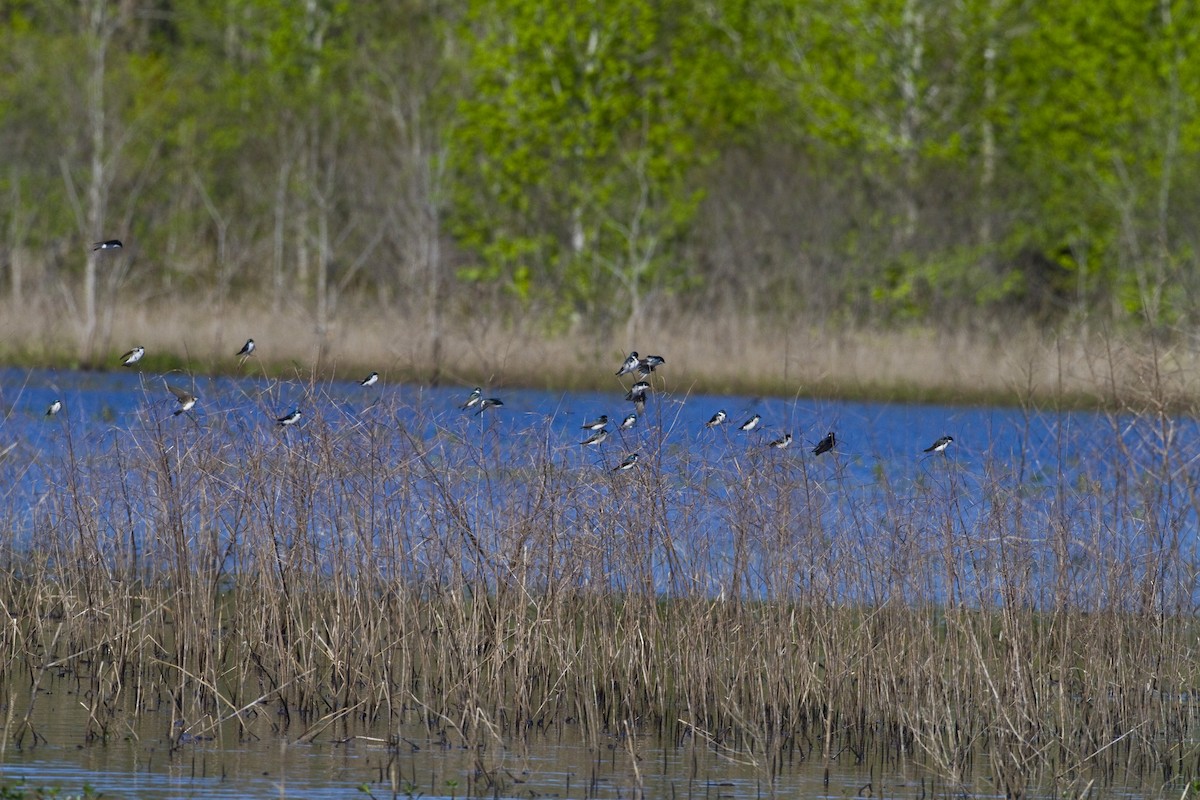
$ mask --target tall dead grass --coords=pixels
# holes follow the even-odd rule
[[[832,331],[816,320],[798,318],[782,322],[735,315],[711,317],[657,310],[638,325],[638,342],[653,342],[653,351],[668,354],[677,389],[701,392],[824,396],[935,401],[1060,404],[1147,408],[1160,401],[1180,408],[1200,389],[1200,365],[1189,340],[1168,344],[1136,336],[1097,335],[1083,330],[1053,335],[1020,324],[953,333],[925,329]],[[377,370],[388,380],[565,388],[605,388],[613,366],[638,343],[582,327],[548,331],[543,321],[523,317],[520,312],[480,314],[470,309],[432,316],[428,309],[397,310],[346,299],[325,330],[317,331],[301,303],[275,315],[253,301],[168,303],[115,301],[105,311],[101,333],[85,343],[63,318],[60,302],[36,297],[19,305],[0,303],[0,360],[29,366],[78,365],[116,368],[117,356],[136,344],[146,345],[148,363],[212,373],[250,370],[288,376],[298,368],[324,376],[355,376]],[[233,355],[248,337],[259,343],[256,356],[246,365]]]
[[[136,423],[83,439],[63,417],[55,457],[31,453],[0,461],[10,488],[37,470],[39,489],[4,503],[0,598],[8,615],[0,634],[7,747],[39,740],[27,713],[49,681],[69,681],[90,711],[89,737],[118,736],[132,714],[165,713],[190,735],[268,715],[279,732],[300,741],[365,724],[391,726],[420,719],[457,742],[517,741],[576,725],[597,748],[610,736],[656,735],[737,755],[773,775],[796,763],[825,764],[847,759],[897,766],[915,761],[963,789],[989,787],[1016,798],[1038,787],[1076,795],[1088,786],[1172,781],[1200,769],[1194,687],[1200,684],[1196,537],[1200,474],[1182,428],[1167,415],[1113,415],[1114,442],[1051,474],[1033,477],[998,455],[976,470],[942,457],[921,461],[899,479],[886,470],[864,485],[843,454],[822,457],[750,446],[722,431],[668,438],[675,419],[656,401],[639,436],[640,468],[613,473],[614,454],[592,455],[552,433],[554,419],[404,405],[391,395],[357,409],[314,382],[303,389],[311,416],[300,428],[279,429],[267,411],[284,401],[278,387],[252,398],[235,388],[205,399],[206,416],[173,418],[149,397]]]

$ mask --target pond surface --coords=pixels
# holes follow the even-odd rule
[[[711,747],[697,737],[673,744],[644,738],[605,737],[596,748],[588,746],[571,726],[534,733],[526,744],[506,745],[490,739],[469,748],[453,744],[420,725],[405,725],[391,732],[334,725],[309,742],[271,734],[266,719],[240,738],[231,725],[215,735],[175,742],[168,713],[132,716],[123,734],[104,744],[85,740],[86,710],[61,680],[40,698],[31,722],[40,738],[36,746],[6,745],[0,785],[59,789],[63,799],[87,786],[107,797],[164,800],[179,798],[311,798],[382,797],[595,798],[748,798],[962,797],[962,791],[908,763],[891,763],[882,775],[878,765],[856,764],[848,752],[828,765],[787,758],[774,768],[746,753]]]
[[[62,476],[89,454],[116,454],[104,464],[123,464],[122,455],[150,433],[180,449],[205,436],[220,438],[234,474],[240,442],[292,451],[319,435],[373,436],[380,430],[398,435],[370,452],[384,464],[401,463],[416,451],[431,464],[459,471],[451,490],[490,480],[499,485],[461,511],[476,547],[486,551],[497,498],[522,497],[530,465],[595,476],[597,501],[625,491],[614,468],[634,452],[660,472],[674,503],[658,524],[688,534],[655,557],[655,588],[672,592],[679,574],[700,575],[688,588],[715,595],[726,591],[736,559],[720,509],[728,509],[744,475],[767,480],[781,469],[800,478],[780,485],[821,495],[814,516],[831,531],[858,525],[861,532],[921,517],[946,486],[955,503],[954,525],[967,532],[987,515],[992,494],[1001,489],[1036,516],[1081,516],[1080,526],[1110,525],[1113,537],[1134,536],[1157,513],[1194,540],[1196,511],[1186,502],[1133,515],[1095,501],[1152,473],[1158,492],[1178,480],[1181,496],[1198,483],[1195,420],[1118,415],[691,395],[658,374],[643,416],[626,432],[615,428],[634,406],[622,398],[629,382],[605,393],[483,392],[504,402],[483,414],[459,408],[471,389],[256,379],[163,377],[151,374],[0,370],[0,484],[15,542],[60,523],[44,513],[48,498],[71,488]],[[451,745],[422,725],[379,730],[332,729],[308,741],[300,730],[282,738],[267,725],[245,737],[224,728],[213,739],[177,737],[171,720],[149,712],[130,716],[129,728],[106,743],[83,741],[84,707],[61,682],[39,699],[32,722],[42,741],[18,747],[5,735],[3,780],[76,791],[85,784],[114,797],[305,797],[389,796],[600,797],[921,797],[954,795],[957,790],[911,764],[893,761],[859,766],[848,755],[827,765],[805,762],[765,765],[742,753],[718,750],[696,737],[680,743],[615,737],[601,744],[583,742],[570,726],[533,736],[527,744],[486,742],[470,749]],[[769,542],[762,540],[745,583],[732,582],[750,595],[773,596]],[[583,423],[607,414],[610,436],[600,447],[583,447]],[[407,545],[396,578],[424,579],[416,570],[438,568],[411,556],[425,551]],[[167,381],[199,396],[195,408],[179,417]],[[831,430],[838,435],[833,451],[817,457],[811,448]],[[21,718],[20,691],[9,689],[8,720]],[[922,452],[943,434],[955,438],[944,454]],[[295,409],[304,412],[300,423],[283,429],[275,421]],[[588,503],[582,501],[569,522],[586,528]],[[762,416],[757,430],[743,434],[736,427],[756,413]],[[795,437],[790,449],[774,450],[767,445],[787,433]],[[339,506],[326,514],[339,532],[346,512]],[[719,409],[729,417],[718,429],[705,426]],[[1075,553],[1069,563],[1086,573],[1086,557]],[[134,523],[132,535],[149,535],[148,523]],[[475,443],[466,456],[453,455],[461,442]],[[58,415],[45,415],[56,398],[64,403]],[[406,498],[433,490],[419,482]],[[970,558],[957,579],[971,580]],[[830,538],[830,547],[856,546]]]

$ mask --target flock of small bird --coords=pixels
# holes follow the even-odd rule
[[[615,374],[618,378],[636,373],[638,380],[626,391],[625,400],[634,403],[634,410],[625,416],[616,428],[620,431],[628,431],[636,425],[640,415],[644,414],[648,395],[652,387],[647,379],[667,361],[660,354],[640,357],[638,351],[631,351]],[[580,427],[589,433],[580,444],[585,447],[602,445],[608,438],[609,416],[603,415]],[[484,397],[482,388],[476,387],[459,407],[463,410],[475,409],[476,416],[490,409],[503,407],[503,401],[495,397]],[[175,397],[178,405],[172,414],[177,416],[192,410],[200,399],[195,393],[167,383],[167,389]],[[835,432],[831,430],[810,451],[817,457],[833,450],[837,444]],[[120,361],[121,366],[132,367],[144,358],[147,350],[140,344],[122,355]],[[297,424],[303,416],[299,408],[275,419],[278,426],[285,427]],[[947,434],[936,440],[924,453],[942,453],[955,440]],[[611,471],[622,472],[635,468],[640,457],[636,452],[629,455]],[[728,413],[724,409],[716,411],[704,426],[709,429],[717,428],[727,421]],[[787,449],[794,439],[790,432],[773,440],[766,446],[779,450]],[[255,341],[250,337],[235,355],[243,362],[256,351]],[[761,415],[756,413],[737,427],[740,432],[751,432],[760,425]],[[94,243],[93,250],[115,250],[124,247],[119,239]],[[379,381],[379,374],[373,371],[358,384],[363,387],[372,387]],[[46,416],[54,416],[63,409],[62,401],[56,398],[47,409]]]

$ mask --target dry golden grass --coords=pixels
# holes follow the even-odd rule
[[[629,349],[666,355],[671,368],[665,373],[676,392],[825,396],[963,403],[1047,403],[1145,409],[1161,404],[1189,407],[1200,386],[1200,360],[1186,342],[1164,344],[1143,338],[1076,333],[1052,335],[1027,327],[954,334],[913,328],[899,331],[827,330],[799,318],[785,325],[735,317],[655,316],[648,318],[629,342],[623,334],[598,334],[582,328],[549,334],[542,324],[510,314],[477,313],[432,324],[427,314],[410,315],[347,302],[322,333],[316,329],[305,307],[294,302],[275,315],[266,303],[130,303],[106,307],[98,335],[84,343],[70,317],[45,298],[0,308],[0,358],[27,366],[115,366],[116,357],[135,344],[146,345],[150,360],[200,372],[225,372],[238,368],[233,354],[252,336],[260,347],[250,370],[264,368],[271,373],[352,377],[378,369],[385,379],[556,388],[611,388],[610,374]]]

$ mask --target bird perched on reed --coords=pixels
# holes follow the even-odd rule
[[[633,372],[638,368],[640,361],[637,351],[631,351],[617,372],[615,373],[617,377]]]
[[[815,446],[812,451],[812,454],[818,456],[823,454],[832,450],[836,444],[836,437],[834,431],[829,431],[825,437],[819,442]]]
[[[482,398],[482,391],[481,387],[475,387],[468,397],[466,401],[458,406],[462,410],[466,410],[472,408],[481,402]]]
[[[626,457],[622,462],[612,469],[613,472],[622,471],[627,471],[633,468],[638,462],[639,456],[636,452]]]
[[[939,453],[944,452],[954,440],[952,436],[947,435],[941,437],[934,442],[930,447],[926,448],[923,452],[928,453],[938,452]]]

